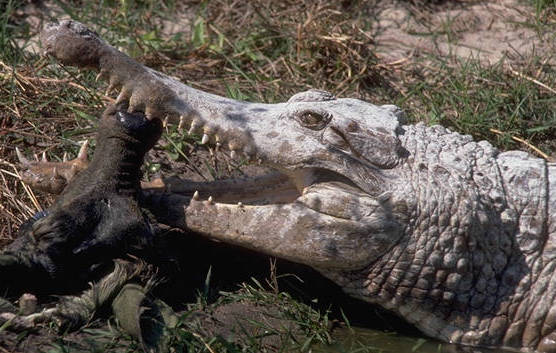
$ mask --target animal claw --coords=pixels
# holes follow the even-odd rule
[[[127,97],[127,96],[124,92],[124,90],[122,90],[118,95],[116,99],[116,104],[119,104],[125,101]]]
[[[30,165],[30,162],[23,154],[19,149],[19,148],[16,147],[15,150],[16,150],[16,154],[20,163],[24,166],[26,166]]]
[[[198,201],[200,198],[199,192],[197,191],[195,191],[193,195],[193,200]]]
[[[82,145],[78,153],[77,159],[84,160],[82,161],[87,161],[87,152],[88,148],[89,140],[85,140],[85,141]]]
[[[22,165],[21,178],[23,182],[29,185],[33,188],[54,194],[60,193],[76,174],[87,167],[88,163],[87,151],[88,145],[88,139],[82,145],[75,159],[68,161],[67,153],[65,152],[61,162],[50,162],[46,157],[46,153],[43,152],[40,160],[36,157],[36,161],[29,161],[17,147],[16,152],[20,163]]]

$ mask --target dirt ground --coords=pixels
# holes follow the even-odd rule
[[[376,48],[376,53],[384,63],[407,61],[419,56],[428,56],[465,59],[472,57],[493,64],[503,59],[518,63],[533,55],[538,55],[546,59],[546,64],[554,65],[556,59],[553,54],[554,38],[550,32],[540,36],[532,17],[534,10],[531,5],[524,1],[514,0],[500,0],[482,1],[474,0],[452,1],[434,1],[428,2],[388,0],[384,1],[361,1],[364,15],[373,21],[368,44]],[[161,29],[160,33],[168,38],[178,33],[189,36],[199,6],[188,2],[172,19],[158,18]],[[20,16],[25,17],[30,26],[38,31],[44,18],[55,17],[61,20],[72,18],[54,2],[44,1],[33,1],[20,11]],[[27,47],[29,51],[41,52],[36,38],[35,45]]]
[[[472,1],[444,2],[432,11],[415,6],[385,5],[386,2],[370,11],[370,16],[376,17],[376,23],[374,40],[380,57],[387,62],[394,62],[400,60],[409,60],[415,56],[428,56],[466,59],[470,57],[479,59],[492,65],[503,59],[509,59],[509,65],[516,64],[534,55],[539,55],[545,59],[547,64],[554,65],[556,59],[552,53],[554,38],[549,35],[540,38],[531,21],[531,8],[525,1],[505,0],[496,1]],[[522,26],[528,23],[532,26]]]

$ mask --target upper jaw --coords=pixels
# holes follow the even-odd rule
[[[282,119],[288,119],[302,123],[306,111],[330,117],[335,114],[365,117],[366,121],[361,121],[371,129],[382,128],[392,131],[398,126],[397,112],[381,113],[389,111],[361,101],[350,99],[336,99],[331,95],[316,91],[303,92],[295,95],[287,103],[275,104],[251,104],[237,101],[196,90],[160,73],[141,65],[104,41],[94,32],[77,22],[69,20],[46,26],[40,37],[46,52],[64,63],[84,67],[94,67],[100,69],[99,77],[107,78],[109,82],[108,93],[117,88],[121,88],[116,103],[127,103],[129,112],[142,111],[149,120],[156,117],[178,123],[180,129],[188,129],[190,133],[201,134],[203,141],[221,145],[225,149],[250,156],[254,155],[261,142],[254,142],[250,134],[262,134],[269,128],[265,125],[258,131],[245,129],[243,125],[247,123],[257,127],[253,122],[259,120],[269,124]]]
[[[180,129],[188,129],[190,133],[201,134],[201,143],[211,143],[230,152],[230,156],[241,154],[250,159],[260,159],[290,176],[300,192],[311,183],[307,178],[311,173],[305,172],[314,168],[331,170],[341,175],[349,176],[354,183],[367,192],[377,193],[377,179],[381,168],[391,168],[397,163],[398,157],[397,133],[399,112],[388,106],[380,107],[354,99],[339,99],[319,91],[310,91],[297,94],[286,103],[272,104],[244,103],[196,90],[138,63],[105,42],[94,32],[77,22],[71,20],[47,26],[40,36],[47,53],[66,63],[83,67],[95,67],[100,69],[99,77],[106,77],[109,82],[108,91],[121,87],[116,103],[127,104],[129,112],[142,111],[148,119],[158,118],[171,120],[178,123]],[[327,139],[330,125],[343,132],[348,142],[348,151],[337,149]],[[314,116],[321,117],[321,124],[301,127],[298,125],[309,124]],[[370,143],[365,141],[369,131],[374,132]]]

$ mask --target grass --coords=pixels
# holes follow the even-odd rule
[[[176,351],[193,352],[213,351],[218,352],[265,352],[270,351],[285,352],[307,352],[316,343],[327,344],[332,340],[329,334],[327,314],[322,314],[308,306],[299,302],[286,293],[273,290],[262,285],[254,278],[252,284],[243,283],[238,291],[230,292],[221,292],[217,301],[209,306],[211,311],[230,303],[248,303],[254,307],[265,310],[269,310],[269,316],[264,320],[248,320],[248,328],[237,328],[240,340],[232,344],[222,336],[210,337],[203,337],[202,332],[206,330],[201,323],[188,320],[194,310],[207,305],[203,300],[199,300],[189,311],[183,314],[180,324],[170,332],[171,345]],[[284,326],[269,324],[266,320],[283,320],[293,323],[299,328],[295,330],[285,324]],[[262,341],[270,339],[280,344],[269,350],[269,346]]]
[[[538,66],[525,67],[519,72],[512,69],[504,69],[503,61],[489,67],[475,60],[458,61],[455,67],[441,61],[435,63],[434,76],[420,82],[409,85],[406,96],[398,103],[403,106],[417,97],[419,106],[409,109],[411,116],[419,118],[429,124],[441,124],[461,133],[473,135],[477,139],[488,140],[502,149],[522,148],[510,136],[521,136],[547,151],[555,150],[554,138],[556,131],[556,93],[534,82],[534,80],[548,82],[554,87],[555,72],[550,68],[538,75],[538,79],[532,79]],[[496,134],[493,130],[503,131],[503,134]]]
[[[166,341],[172,352],[209,352],[229,353],[252,352],[309,352],[315,344],[327,345],[331,342],[327,313],[322,313],[294,299],[290,295],[262,285],[254,278],[251,283],[243,283],[238,290],[231,292],[220,292],[217,301],[208,304],[201,296],[196,303],[189,304],[187,309],[179,314],[177,327],[167,329]],[[57,334],[55,326],[49,329],[47,334],[56,338],[50,342],[45,341],[42,347],[48,353],[77,352],[108,352],[112,353],[135,352],[142,349],[140,343],[118,329],[118,323],[111,318],[108,324],[97,319],[76,333]],[[264,320],[253,318],[236,326],[233,332],[238,339],[232,343],[225,336],[226,332],[210,335],[206,333],[214,330],[218,331],[220,326],[214,324],[214,320],[203,321],[205,317],[232,303],[242,303],[240,309],[249,308],[265,312]],[[230,320],[224,315],[216,316],[219,322],[236,321],[235,317]],[[239,311],[234,315],[250,315],[249,311],[243,312]],[[200,311],[206,314],[199,316]]]
[[[556,2],[552,0],[531,0],[527,21],[515,25],[534,29],[536,37],[550,47],[513,59],[506,57],[494,63],[427,53],[389,62],[376,54],[373,5],[371,1],[358,0],[338,2],[256,0],[166,1],[142,0],[80,1],[58,0],[47,3],[59,11],[91,26],[107,40],[147,65],[172,75],[197,88],[238,99],[273,103],[286,100],[295,93],[310,88],[329,90],[337,95],[360,98],[381,104],[394,103],[406,110],[409,122],[446,125],[456,131],[489,141],[501,149],[521,149],[549,158],[556,157],[556,76],[554,65]],[[37,194],[22,185],[18,178],[14,147],[18,146],[29,156],[45,152],[50,160],[59,160],[65,151],[75,157],[80,141],[93,138],[98,115],[114,98],[103,94],[107,84],[94,81],[95,73],[58,65],[30,50],[36,41],[37,28],[27,23],[22,0],[7,0],[0,5],[0,154],[0,246],[14,238],[19,225],[35,212],[51,203],[52,196]],[[200,167],[188,162],[190,152],[198,148],[198,137],[185,135],[170,126],[157,150],[168,162],[152,157],[147,162],[146,170],[152,172],[163,170],[165,164],[187,168],[211,178],[218,178],[224,172],[208,163]],[[472,6],[474,0],[462,5],[447,1],[414,0],[404,5],[411,15],[426,21],[442,9]],[[258,287],[245,287],[234,295],[224,294],[221,300],[242,300],[241,296],[250,296],[254,300],[269,300],[291,306],[299,305],[283,294],[265,291]],[[212,344],[229,351],[236,351],[224,342],[202,341],[188,334],[176,333],[175,339],[194,351],[206,351]],[[426,36],[456,42],[459,34],[453,22],[448,20]],[[292,313],[295,319],[318,325],[325,317],[295,317],[299,311]],[[185,19],[183,31],[170,33],[169,24]],[[326,334],[313,326],[308,331],[317,333],[316,340],[327,340]]]

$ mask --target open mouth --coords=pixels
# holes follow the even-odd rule
[[[155,179],[151,182],[143,183],[143,188],[146,192],[161,190],[169,193],[182,195],[200,201],[217,202],[223,204],[250,205],[257,206],[276,204],[287,204],[296,202],[305,191],[321,183],[333,183],[335,187],[363,192],[347,178],[330,171],[309,168],[300,170],[290,175],[266,168],[266,173],[254,176],[234,177],[212,181],[191,181],[174,177],[165,178],[165,177]]]
[[[255,205],[294,203],[308,188],[325,181],[332,181],[344,189],[357,185],[356,190],[375,194],[378,184],[375,172],[382,167],[390,168],[398,162],[398,143],[394,132],[398,123],[391,110],[362,104],[356,100],[344,99],[340,102],[330,93],[313,90],[296,94],[288,102],[276,104],[247,103],[199,91],[140,64],[107,43],[80,23],[64,20],[59,24],[47,26],[41,37],[47,52],[62,62],[82,67],[92,67],[100,70],[99,77],[108,79],[108,92],[119,89],[116,104],[126,104],[129,113],[142,112],[147,119],[157,118],[175,123],[179,130],[199,135],[201,144],[207,144],[227,153],[231,160],[243,159],[254,160],[278,170],[265,175],[250,178],[204,182],[189,182],[163,179],[160,185],[165,191],[206,200],[210,198],[221,203]],[[377,131],[368,139],[368,129]],[[86,62],[82,60],[84,53],[89,56]]]
[[[196,200],[208,200],[215,202],[230,204],[249,205],[258,205],[292,203],[301,195],[288,176],[278,172],[269,172],[271,173],[253,177],[234,178],[203,182],[198,182],[190,181],[174,178],[163,178],[144,185],[144,190],[155,190],[161,187],[167,192],[179,194],[190,197]]]

